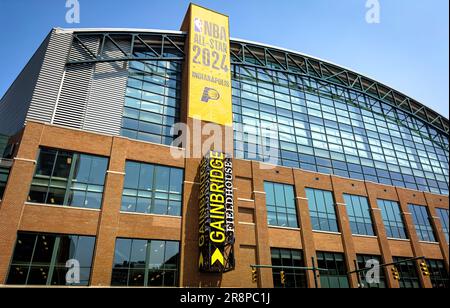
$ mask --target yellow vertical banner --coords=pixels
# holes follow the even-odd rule
[[[228,126],[232,126],[232,107],[230,53],[229,22],[229,17],[195,5],[191,5],[190,23],[189,30],[189,58],[188,99],[189,117]]]

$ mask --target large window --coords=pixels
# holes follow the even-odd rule
[[[444,234],[445,234],[446,240],[448,244],[449,242],[449,210],[447,209],[440,208],[436,208],[436,212],[438,216],[440,219]]]
[[[184,178],[182,169],[142,163],[126,161],[126,173],[123,194],[121,211],[128,212],[147,213],[164,215],[181,216],[181,206],[183,182]]]
[[[449,276],[444,264],[444,261],[440,260],[426,260],[427,265],[430,273],[430,278],[434,289],[435,288],[449,288]]]
[[[298,224],[296,206],[294,194],[294,190],[292,185],[287,185],[268,182],[264,183],[266,195],[267,214],[268,216],[268,224],[272,226],[291,227],[297,228]]]
[[[159,286],[172,287],[178,285],[179,257],[179,243],[172,241],[146,240],[129,239],[117,239],[116,242],[112,278],[112,286]]]
[[[353,195],[349,195],[345,194],[344,198],[346,205],[350,223],[351,229],[353,234],[362,235],[368,235],[373,236],[374,232],[370,210],[370,207],[367,198]]]
[[[327,191],[320,190],[307,188],[306,191],[311,219],[312,225],[312,229],[318,231],[326,231],[337,232],[339,231],[337,222],[336,217],[334,200],[331,192]]]
[[[77,285],[84,286],[89,285],[95,241],[95,237],[71,235],[39,234],[21,232],[18,235],[14,252],[7,280],[7,284],[20,285]],[[77,271],[74,260],[79,267],[79,282]],[[68,260],[71,260],[69,267],[65,267]],[[66,281],[66,275],[73,280]],[[68,276],[68,271],[71,271]]]
[[[12,161],[3,159],[0,156],[0,201],[3,197],[4,191],[5,191],[10,171],[11,165],[12,165]]]
[[[274,268],[273,271],[273,275],[274,287],[277,288],[283,287],[290,288],[307,288],[307,283],[305,270],[299,270],[287,268]],[[272,266],[297,267],[305,267],[304,263],[302,251],[297,250],[279,249],[273,248],[271,250]],[[280,274],[281,270],[285,272],[285,285],[283,286],[281,282],[281,278]]]
[[[181,81],[181,63],[172,61],[153,61],[141,62],[131,61],[130,65],[128,82],[125,99],[123,115],[121,135],[134,139],[169,145],[173,142],[174,137],[171,133],[171,126],[179,121],[179,108]]]
[[[386,283],[386,279],[384,271],[384,268],[375,266],[376,261],[380,266],[382,263],[380,256],[364,255],[358,255],[357,258],[358,269],[368,269],[360,273],[360,282],[363,288],[386,288],[387,284]],[[375,274],[378,273],[379,282],[375,282]]]
[[[345,262],[344,255],[340,253],[317,252],[317,257],[318,267],[324,269],[328,270],[320,272],[320,279],[322,288],[349,288],[349,284],[347,274],[347,270]]]
[[[410,116],[406,113],[368,95],[354,91],[344,87],[298,75],[240,65],[234,65],[232,82],[235,153],[237,158],[260,160],[267,159],[269,151],[263,151],[261,147],[255,146],[256,141],[265,137],[266,132],[259,127],[277,127],[273,134],[276,139],[276,150],[279,154],[278,164],[312,171],[375,182],[446,195],[449,190],[449,178],[448,137],[423,121]]]
[[[377,200],[378,206],[381,210],[382,216],[384,223],[386,229],[387,237],[392,238],[407,239],[407,237],[404,224],[400,210],[399,204],[397,202],[384,200]]]
[[[101,207],[105,178],[108,162],[107,158],[58,150],[43,148],[40,151],[35,174],[32,183],[28,199],[29,202],[42,203],[56,205],[63,205],[95,209],[100,209]]]
[[[415,205],[409,204],[408,206],[412,216],[416,231],[418,238],[422,241],[435,242],[436,240],[433,228],[431,224],[430,219],[427,208],[424,206]]]
[[[415,261],[409,261],[403,262],[409,258],[395,257],[393,259],[394,262],[397,262],[404,261],[396,266],[399,272],[400,279],[399,284],[400,284],[400,288],[421,288],[418,275],[415,263]]]

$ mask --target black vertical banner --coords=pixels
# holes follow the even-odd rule
[[[234,270],[235,265],[234,254],[235,231],[234,218],[233,179],[233,165],[232,158],[227,154],[212,151],[204,157],[200,166],[200,184],[199,207],[199,247],[200,251],[199,260],[199,269],[203,272],[211,272],[218,273]]]

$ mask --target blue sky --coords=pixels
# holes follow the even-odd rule
[[[247,39],[295,50],[324,59],[357,71],[386,84],[420,101],[448,118],[449,110],[449,0],[379,0],[381,7],[381,24],[369,24],[365,22],[366,0],[197,0],[194,2],[230,15],[232,37]],[[81,6],[81,24],[67,24],[65,20],[65,0],[0,0],[0,31],[2,42],[0,46],[0,96],[2,96],[52,27],[128,27],[178,30],[190,0],[78,0]]]

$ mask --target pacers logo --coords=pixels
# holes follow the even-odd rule
[[[210,101],[215,101],[219,100],[220,96],[219,92],[213,88],[205,87],[201,101],[205,103],[207,103]]]

